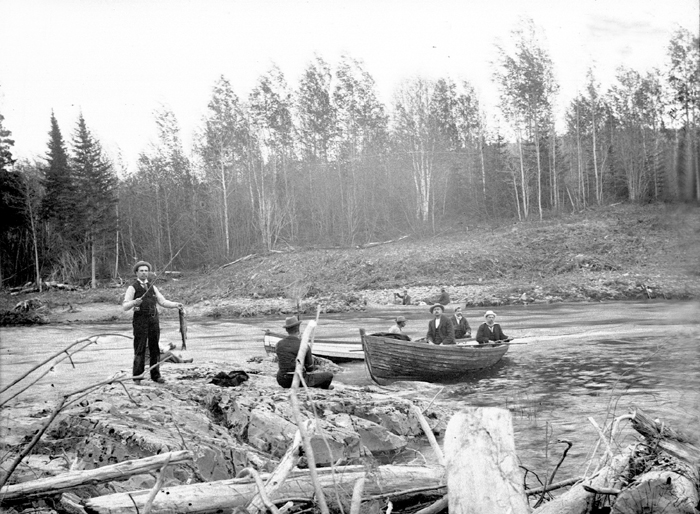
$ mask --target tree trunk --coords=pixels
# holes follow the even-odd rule
[[[541,160],[539,142],[539,131],[537,125],[535,125],[535,146],[537,165],[538,194],[538,204],[539,218],[541,222],[543,218],[542,197],[542,190],[541,177],[542,173],[541,166]]]
[[[417,466],[379,466],[368,476],[368,469],[363,466],[336,467],[333,473],[327,468],[317,470],[320,484],[328,498],[336,498],[334,490],[352,490],[356,481],[361,478],[366,478],[364,494],[369,496],[409,490],[420,484],[422,490],[444,488],[444,469]],[[256,484],[250,477],[203,483],[163,488],[153,502],[152,514],[181,513],[193,513],[228,512],[237,507],[243,508],[258,492]],[[150,490],[140,490],[135,492],[111,494],[93,498],[85,502],[86,510],[91,513],[108,514],[136,514],[142,511]],[[308,471],[295,471],[271,496],[272,500],[284,498],[297,498],[313,501],[315,497],[315,491]],[[266,481],[270,475],[261,473],[261,478]]]
[[[523,215],[524,218],[527,219],[529,214],[529,188],[526,179],[526,175],[524,165],[524,159],[522,149],[522,140],[518,132],[518,145],[520,165],[521,179],[521,192]]]
[[[91,262],[91,288],[93,289],[97,288],[96,271],[96,255],[95,240],[94,233],[91,232],[89,238],[90,242]]]
[[[28,188],[29,186],[25,184],[25,199],[27,206],[30,222],[30,226],[32,234],[33,247],[35,270],[35,279],[39,292],[42,292],[42,282],[40,270],[36,224]],[[0,286],[1,288],[1,281]]]
[[[115,266],[113,276],[114,280],[118,277],[119,271],[119,250],[120,240],[119,236],[120,232],[119,206],[117,202],[116,206],[116,210],[117,226],[115,234]]]
[[[444,444],[446,457],[449,514],[501,514],[507,512],[514,514],[528,514],[530,511],[524,491],[522,474],[519,468],[515,448],[511,414],[506,409],[492,408],[467,408],[453,416],[447,427]]]
[[[52,495],[85,485],[105,482],[147,472],[162,467],[167,457],[171,458],[169,464],[175,464],[194,460],[190,451],[176,451],[136,460],[131,460],[94,469],[69,472],[56,476],[5,486],[0,491],[0,496],[4,501],[13,499]]]
[[[230,245],[229,224],[228,201],[228,196],[225,172],[225,168],[222,154],[220,163],[222,195],[223,205],[223,223],[225,243],[225,249],[227,258],[230,254]]]

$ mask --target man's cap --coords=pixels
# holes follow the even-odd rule
[[[134,271],[132,272],[137,273],[139,267],[143,266],[147,266],[150,272],[151,270],[152,272],[152,267],[149,262],[143,261],[139,261],[134,265],[133,270]]]

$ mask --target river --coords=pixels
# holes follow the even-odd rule
[[[386,388],[390,394],[426,398],[453,409],[468,406],[492,406],[510,409],[513,417],[516,447],[523,466],[540,474],[555,467],[566,445],[557,440],[568,440],[573,444],[556,477],[561,479],[582,474],[599,437],[590,417],[601,427],[637,406],[672,425],[700,436],[700,303],[692,302],[644,301],[638,302],[590,303],[514,306],[495,309],[504,331],[518,342],[498,365],[464,382],[445,386],[412,382],[396,383]],[[0,387],[7,384],[43,360],[78,339],[102,333],[130,335],[129,322],[103,324],[59,325],[3,328],[0,332]],[[117,370],[130,369],[132,357],[131,338],[108,335],[73,357],[74,369],[67,359],[12,403],[20,405],[52,405],[61,393],[108,378]],[[253,356],[264,356],[261,339],[264,328],[279,329],[283,319],[253,318],[238,320],[196,320],[189,324],[188,348],[195,361],[242,362]],[[321,316],[316,337],[356,340],[360,326],[370,332],[386,330],[396,315],[408,317],[407,332],[414,337],[423,336],[430,316],[426,307],[390,307],[361,314],[353,313]],[[372,383],[362,362],[346,364],[335,380],[348,386],[362,386]],[[162,321],[162,340],[180,341],[176,321]],[[474,332],[482,320],[483,309],[464,309]],[[636,435],[623,424],[622,433],[615,441],[625,447]]]

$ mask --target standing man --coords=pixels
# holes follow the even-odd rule
[[[123,310],[127,311],[133,308],[134,312],[133,320],[134,346],[133,377],[143,374],[145,367],[145,359],[146,347],[149,353],[150,366],[155,366],[150,371],[151,380],[160,384],[165,382],[160,373],[158,364],[160,352],[159,345],[160,331],[157,304],[163,307],[183,309],[183,304],[166,300],[156,287],[148,282],[148,275],[151,270],[151,265],[144,261],[139,261],[134,265],[133,270],[136,275],[136,280],[127,288],[123,303]],[[133,379],[138,386],[142,379]]]
[[[430,344],[443,345],[456,345],[454,328],[448,316],[443,315],[444,309],[443,305],[436,303],[430,308],[430,312],[435,316],[429,323],[428,332],[426,338]]]
[[[301,321],[295,316],[286,318],[284,327],[288,335],[277,343],[276,348],[276,352],[279,368],[276,377],[278,384],[284,388],[291,388],[296,367],[296,361],[298,352],[301,345],[300,330]],[[306,353],[304,361],[304,369],[303,376],[306,383],[309,387],[325,389],[334,389],[331,383],[334,377],[333,373],[328,372],[314,371],[313,356],[310,347]]]
[[[468,322],[461,312],[461,307],[455,307],[454,314],[451,320],[455,329],[455,338],[458,339],[467,338],[471,337],[471,328]]]

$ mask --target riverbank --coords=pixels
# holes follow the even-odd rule
[[[356,311],[394,303],[394,293],[407,288],[414,304],[432,303],[444,286],[456,306],[481,307],[518,304],[645,299],[700,299],[700,208],[696,206],[644,205],[620,204],[546,220],[511,224],[447,227],[439,236],[420,238],[413,236],[363,247],[345,248],[290,248],[283,252],[253,254],[234,263],[214,269],[183,271],[175,278],[161,274],[158,279],[159,287],[167,297],[185,303],[190,318],[231,318],[286,314],[295,311],[314,312],[318,304],[325,313]],[[0,311],[4,312],[4,324],[15,324],[24,317],[11,312],[25,304],[34,321],[55,323],[115,321],[129,316],[119,309],[128,276],[121,283],[113,282],[97,289],[59,290],[0,295]],[[164,310],[163,317],[175,317],[175,312]]]

